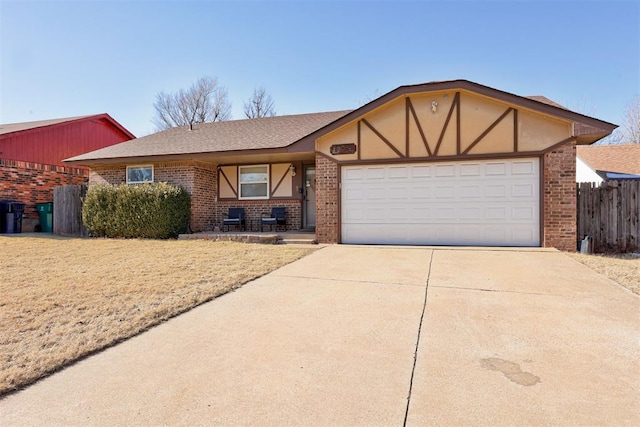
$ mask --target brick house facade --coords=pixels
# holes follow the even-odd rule
[[[302,227],[301,220],[301,199],[253,200],[217,200],[217,166],[197,161],[184,161],[182,162],[165,162],[153,163],[156,181],[169,183],[180,186],[190,194],[192,198],[190,227],[193,232],[211,231],[220,226],[230,207],[244,207],[247,219],[254,222],[248,228],[258,229],[257,221],[264,215],[270,212],[271,208],[283,206],[287,209],[288,220],[286,226],[286,230],[298,230]],[[102,184],[122,184],[126,182],[126,164],[92,167],[89,179],[89,185]]]
[[[22,225],[22,232],[32,232],[40,221],[36,209],[36,203],[53,202],[54,188],[58,186],[85,184],[89,177],[89,168],[82,165],[72,165],[62,162],[66,158],[85,152],[111,146],[136,137],[107,114],[38,121],[34,122],[3,124],[0,129],[0,198],[26,204]]]
[[[8,199],[17,201],[25,204],[22,226],[23,231],[32,231],[39,222],[39,217],[36,208],[37,203],[52,202],[53,189],[58,186],[83,184],[87,182],[90,172],[84,168],[52,165],[37,163],[0,159],[0,199]]]
[[[94,154],[89,153],[70,160],[91,167],[90,183],[126,183],[127,165],[152,164],[154,180],[179,184],[192,195],[191,229],[195,232],[216,229],[231,207],[244,207],[250,221],[248,227],[255,229],[260,216],[276,206],[287,207],[287,230],[298,230],[311,224],[319,243],[432,244],[554,247],[571,252],[576,247],[575,145],[592,143],[612,132],[615,125],[566,110],[540,96],[533,99],[513,95],[467,81],[461,80],[400,87],[356,110],[203,124],[192,129],[178,128],[134,140]],[[184,150],[175,153],[176,140]]]

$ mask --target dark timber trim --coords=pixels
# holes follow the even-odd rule
[[[284,175],[281,177],[277,184],[273,189],[271,192],[270,197],[271,198],[273,198],[275,193],[286,177],[289,172],[289,168],[288,167],[285,171]],[[289,167],[294,166],[291,163]],[[272,167],[270,165],[270,171]]]
[[[361,141],[361,124],[359,120],[357,123],[357,145],[358,143],[357,150],[357,159],[360,160],[361,160],[361,151],[362,146]]]
[[[430,156],[433,154],[430,149],[428,142],[418,118],[415,110],[410,99],[411,98],[407,98],[407,104],[408,108],[407,113],[406,127],[407,139],[407,157],[409,157],[409,109],[411,113],[416,124],[421,137],[428,154]]]
[[[497,119],[478,137],[461,153],[463,154],[467,154],[493,129],[510,113],[515,110],[510,107]]]
[[[219,171],[221,176],[223,177],[229,186],[233,193],[236,198],[238,197],[238,195],[237,191],[231,183],[230,181],[224,172],[225,171],[221,168]]]
[[[518,152],[518,110],[514,108],[513,113],[513,134],[514,152]]]
[[[543,153],[547,153],[552,151],[566,144],[567,143],[577,139],[577,137],[573,136],[566,138],[559,142],[543,150]]]
[[[365,119],[363,118],[359,121],[363,123],[373,131],[382,141],[398,155],[398,157],[405,158],[405,156],[387,139],[376,129]]]
[[[454,108],[459,108],[460,91],[455,93],[454,99],[451,106],[444,124],[433,154],[437,156],[440,147],[447,129],[450,120],[453,113]]]
[[[456,109],[456,152],[457,154],[461,154],[461,119],[460,102],[460,98],[458,95],[458,105]],[[458,91],[457,96],[459,93]]]

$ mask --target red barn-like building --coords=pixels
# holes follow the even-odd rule
[[[0,124],[0,198],[25,203],[25,213],[23,221],[23,231],[31,231],[38,222],[36,203],[53,202],[53,188],[60,185],[79,184],[87,182],[89,173],[87,168],[79,166],[70,167],[62,161],[67,158],[134,139],[134,135],[107,114],[92,115],[12,124]]]

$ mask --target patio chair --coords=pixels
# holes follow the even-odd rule
[[[271,229],[277,231],[278,225],[282,225],[285,232],[286,230],[286,207],[273,207],[270,216],[263,216],[261,219],[261,225],[260,230],[264,232],[264,226],[267,225],[271,226]]]
[[[227,227],[227,231],[230,231],[230,226],[234,225],[238,227],[239,231],[243,231],[243,229],[246,229],[246,220],[245,215],[244,208],[240,207],[229,208],[228,214],[226,219],[223,219],[223,224],[222,228],[224,232],[225,225]]]

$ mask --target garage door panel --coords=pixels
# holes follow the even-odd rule
[[[529,221],[535,219],[536,215],[535,216],[536,210],[531,207],[528,206],[524,207],[513,207],[511,210],[511,218],[509,219],[516,220],[524,220]]]
[[[431,166],[414,166],[414,167],[410,169],[410,174],[412,178],[429,178],[431,175]]]
[[[511,193],[512,197],[517,198],[534,198],[534,184],[515,184],[511,186]]]
[[[481,176],[481,171],[482,165],[479,163],[471,163],[467,164],[464,164],[460,165],[460,176],[463,177],[467,177],[471,176],[474,177]]]
[[[515,160],[460,162],[433,165],[417,164],[403,164],[367,166],[347,166],[343,168],[342,196],[342,241],[346,243],[435,244],[466,245],[502,245],[539,246],[539,159],[519,159]]]
[[[386,189],[385,189],[381,187],[369,187],[371,188],[366,188],[364,194],[364,198],[368,200],[379,200],[386,199]]]
[[[451,199],[455,197],[455,187],[450,185],[446,185],[448,186],[437,186],[436,188],[435,195],[435,199]]]
[[[392,179],[398,179],[407,178],[408,170],[406,167],[390,167],[388,171],[388,177]]]
[[[460,185],[459,190],[458,197],[462,199],[478,199],[482,197],[481,186],[476,184],[472,185],[466,185],[462,184],[464,185]]]
[[[483,175],[490,176],[505,176],[507,173],[507,168],[505,162],[490,162],[485,164],[485,174]]]
[[[383,168],[379,168],[371,167],[366,169],[366,175],[367,179],[372,180],[376,180],[385,178],[385,169]]]
[[[512,161],[512,174],[517,175],[527,175],[531,176],[536,175],[537,162],[530,160],[525,161]]]

